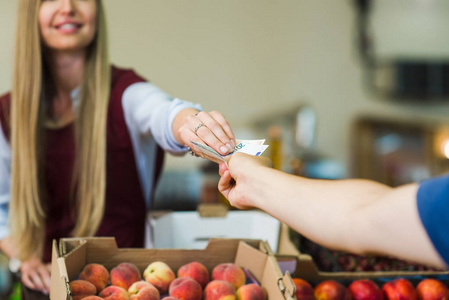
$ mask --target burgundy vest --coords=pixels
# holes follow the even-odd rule
[[[125,121],[122,103],[122,95],[126,88],[134,83],[146,81],[131,70],[125,70],[112,67],[111,82],[111,93],[107,119],[106,199],[104,215],[96,236],[114,236],[119,247],[144,247],[144,242],[146,207],[138,173],[132,144]],[[51,258],[51,240],[71,236],[75,218],[70,192],[75,155],[74,124],[72,123],[62,128],[45,130],[45,162],[43,167],[45,184],[44,200],[47,215],[44,257],[44,262],[49,262]],[[10,137],[9,123],[7,119],[10,103],[10,94],[0,97],[0,121],[6,137]],[[155,169],[157,179],[162,168],[163,158],[163,151],[158,146],[157,153],[157,161]]]

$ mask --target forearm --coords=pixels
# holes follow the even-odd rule
[[[390,188],[376,183],[362,180],[343,180],[339,181],[313,180],[291,175],[271,169],[264,168],[251,174],[251,178],[248,178],[245,193],[249,197],[248,201],[253,205],[268,212],[277,218],[281,219],[291,227],[316,241],[331,247],[335,247],[341,243],[352,222],[351,216],[357,213],[357,210],[386,193]]]
[[[300,233],[325,247],[360,254],[374,253],[399,257],[437,266],[444,265],[436,253],[420,221],[416,206],[416,192],[419,185],[413,184],[394,189],[372,181],[355,179],[330,181],[326,180],[307,179],[291,175],[267,168],[260,168],[239,183],[248,203],[269,213]]]

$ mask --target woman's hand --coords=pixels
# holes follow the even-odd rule
[[[30,289],[40,291],[45,294],[49,294],[50,286],[50,278],[51,264],[44,264],[40,259],[34,256],[27,260],[28,261],[23,261],[20,268],[21,274],[21,279],[23,284]]]
[[[216,111],[208,112],[201,112],[185,110],[179,113],[180,117],[184,116],[184,123],[179,127],[178,132],[179,141],[190,148],[195,152],[195,148],[190,141],[208,145],[222,155],[225,155],[233,151],[235,146],[235,138],[232,130],[229,124],[225,118],[221,113]]]
[[[232,155],[228,164],[228,166],[224,163],[220,164],[219,169],[219,173],[221,176],[218,186],[219,191],[229,200],[232,206],[241,209],[246,209],[253,208],[254,206],[251,201],[250,196],[250,189],[253,182],[252,177],[257,176],[259,168],[272,167],[272,162],[266,157],[248,155],[246,154],[237,152]]]

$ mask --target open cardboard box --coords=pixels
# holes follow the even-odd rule
[[[201,204],[196,211],[153,211],[148,214],[148,222],[146,242],[145,248],[165,248],[188,249],[204,249],[210,238],[260,239],[268,242],[270,248],[277,253],[281,223],[276,219],[264,212],[259,210],[228,210],[230,208],[222,204]]]
[[[71,299],[69,282],[75,279],[86,264],[93,263],[103,264],[109,270],[123,262],[130,262],[135,264],[141,272],[153,261],[164,261],[176,272],[182,265],[192,261],[200,261],[211,271],[213,267],[221,263],[232,262],[243,268],[247,268],[268,293],[269,300],[294,299],[294,286],[289,274],[283,275],[275,258],[269,246],[265,241],[248,239],[211,239],[204,250],[166,249],[144,249],[118,248],[114,238],[103,238],[65,238],[60,240],[59,245],[54,239],[53,244],[50,298],[50,300],[57,300]]]
[[[424,278],[430,277],[439,279],[449,283],[449,271],[390,271],[386,272],[382,271],[372,272],[325,272],[318,270],[311,256],[306,254],[300,253],[290,238],[289,229],[288,225],[282,224],[280,233],[279,250],[275,256],[283,272],[288,272],[293,277],[299,277],[312,283],[332,279],[348,284],[353,281],[359,279],[371,279],[379,283],[400,277],[409,279],[414,283]]]

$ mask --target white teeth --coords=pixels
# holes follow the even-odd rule
[[[78,27],[74,24],[65,24],[59,27],[61,28],[59,29],[68,30],[76,29]]]

